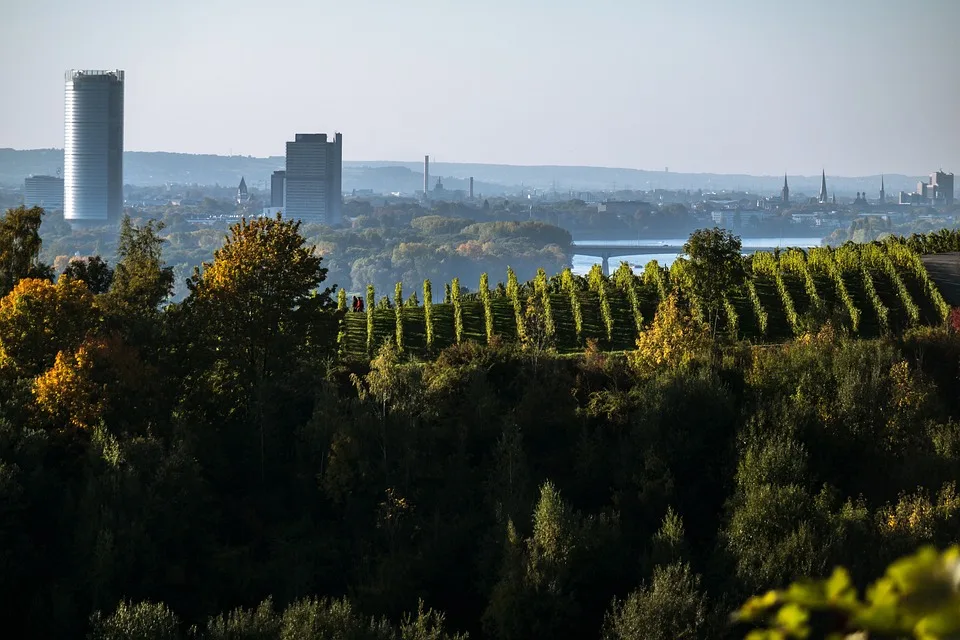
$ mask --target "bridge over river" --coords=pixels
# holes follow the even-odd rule
[[[604,275],[610,275],[609,260],[616,257],[627,256],[661,254],[683,254],[683,244],[669,243],[655,244],[648,241],[574,241],[571,246],[573,254],[600,257]],[[742,251],[745,255],[760,251],[772,252],[777,248],[781,248],[785,245],[770,243],[755,245],[751,242],[749,246],[743,246]],[[815,246],[809,243],[802,243],[803,247]],[[802,245],[786,245],[787,246],[800,246]]]

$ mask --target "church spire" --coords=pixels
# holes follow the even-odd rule
[[[880,205],[885,204],[885,194],[884,177],[885,176],[881,175],[881,179],[880,200]]]
[[[787,181],[787,177],[786,172],[784,178],[784,183],[782,191],[782,204],[785,205],[789,204],[789,189]]]
[[[825,174],[825,170],[822,171],[822,177],[821,186],[818,199],[819,203],[823,204],[828,202],[828,197],[826,185]]]

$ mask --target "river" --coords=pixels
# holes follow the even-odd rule
[[[742,247],[748,249],[760,247],[796,247],[807,248],[821,246],[821,237],[773,237],[771,238],[742,238]],[[669,266],[681,254],[675,253],[664,253],[646,254],[634,256],[620,256],[610,259],[610,266],[611,270],[615,269],[621,261],[626,261],[632,266],[635,273],[640,273],[649,261],[656,260],[661,266]],[[688,238],[675,238],[677,239],[637,240],[611,240],[585,241],[592,245],[607,245],[613,247],[627,245],[640,245],[653,247],[665,245],[670,246],[682,246]],[[582,276],[589,272],[592,265],[600,263],[600,258],[593,256],[574,254],[572,258],[572,272]]]

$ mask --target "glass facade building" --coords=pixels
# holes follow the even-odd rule
[[[65,75],[64,206],[64,219],[75,226],[94,226],[119,218],[123,208],[123,170],[124,72],[120,70],[107,71],[95,70],[68,70]]]
[[[24,203],[26,207],[40,207],[49,212],[63,209],[64,199],[64,180],[59,177],[44,175],[26,177],[24,184]]]

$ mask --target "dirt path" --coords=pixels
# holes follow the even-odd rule
[[[922,259],[931,277],[937,285],[945,299],[951,306],[956,307],[960,306],[960,252],[954,252],[941,254],[923,255]]]

